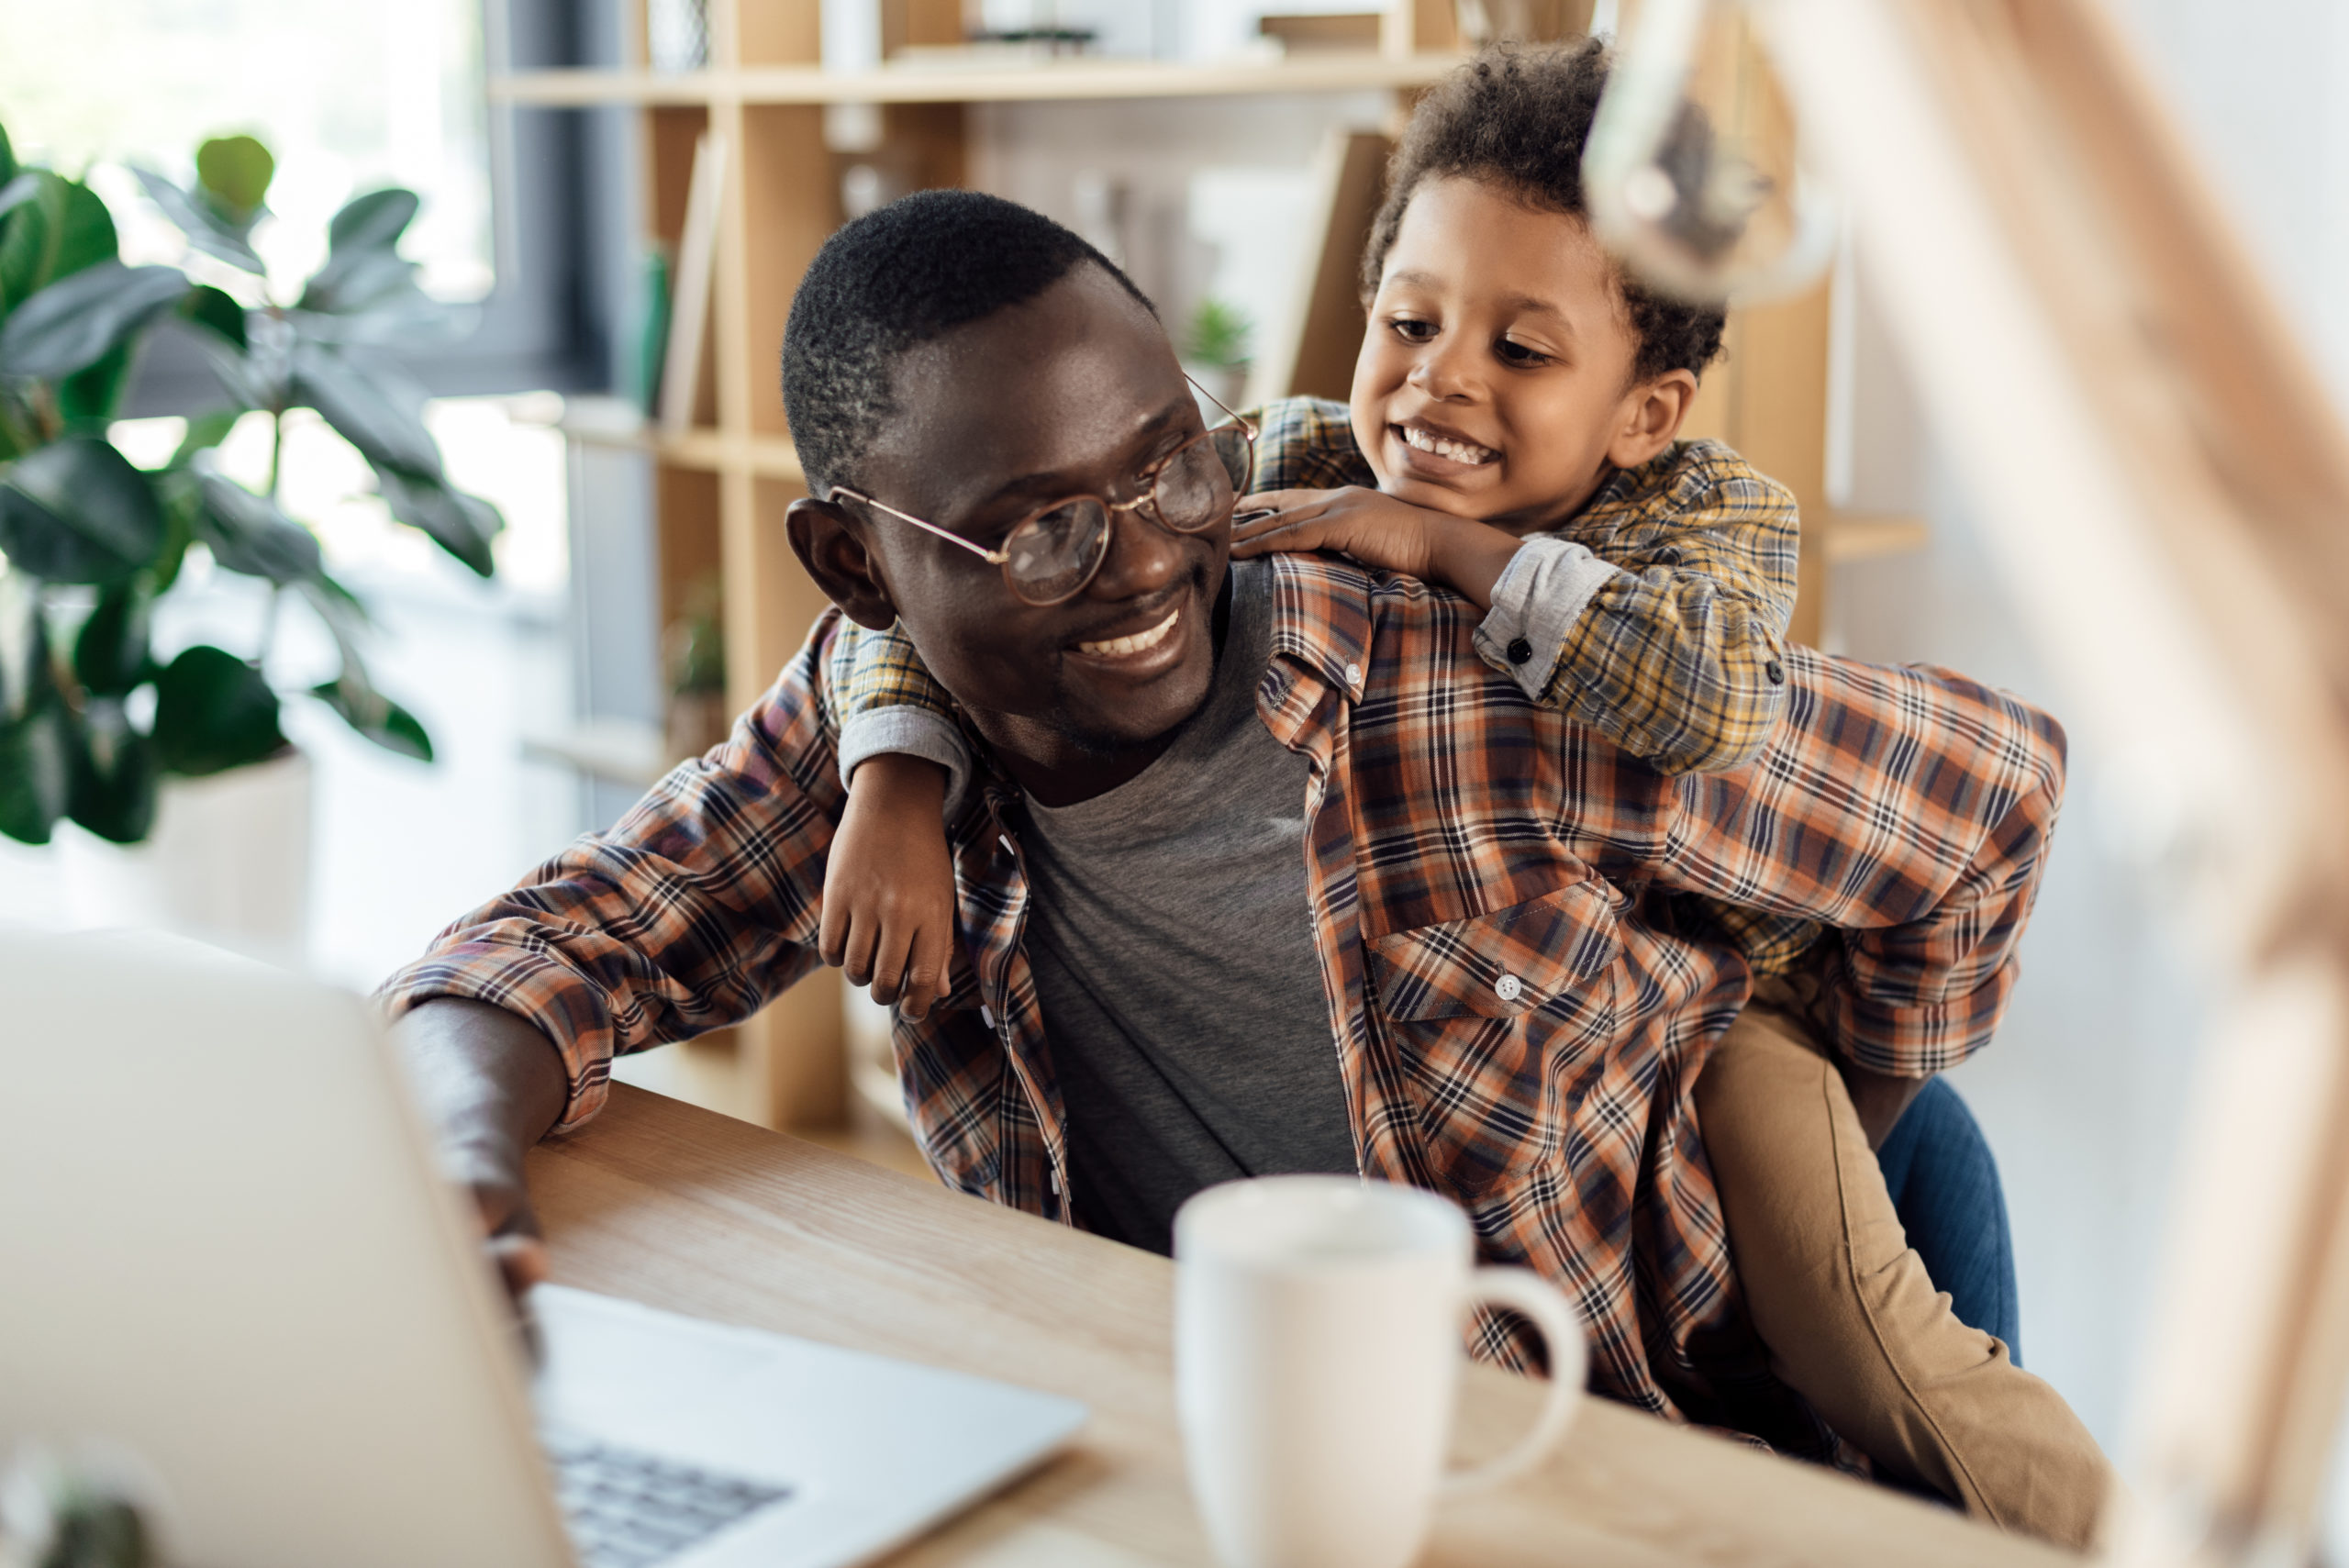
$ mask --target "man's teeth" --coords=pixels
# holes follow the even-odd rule
[[[1138,633],[1102,641],[1081,642],[1077,645],[1080,652],[1095,655],[1121,656],[1138,653],[1156,646],[1171,633],[1180,618],[1179,607],[1155,627]]]
[[[1415,449],[1439,455],[1455,462],[1475,465],[1492,461],[1499,454],[1495,450],[1435,434],[1417,427],[1402,426],[1401,432],[1404,439]]]

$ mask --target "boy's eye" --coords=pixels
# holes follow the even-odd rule
[[[1407,342],[1420,343],[1431,340],[1437,333],[1435,323],[1419,319],[1397,317],[1391,320],[1390,327]]]
[[[1548,362],[1552,356],[1506,338],[1497,341],[1496,351],[1503,361],[1513,366],[1531,366]]]

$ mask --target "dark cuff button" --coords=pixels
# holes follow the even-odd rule
[[[1533,651],[1530,641],[1522,636],[1512,640],[1506,649],[1507,658],[1511,664],[1522,664],[1531,658]]]
[[[1776,685],[1784,684],[1785,673],[1781,662],[1772,658],[1765,665],[1765,674],[1772,684]]]

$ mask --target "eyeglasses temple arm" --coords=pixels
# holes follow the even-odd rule
[[[1244,430],[1252,441],[1257,433],[1255,427],[1238,413],[1231,409],[1211,392],[1185,372],[1185,380],[1201,395],[1205,397]]]
[[[1009,559],[1007,552],[991,550],[944,528],[899,510],[853,490],[841,486],[832,486],[829,498],[836,500],[843,496],[865,506],[883,512],[969,550],[992,564],[1000,565]]]

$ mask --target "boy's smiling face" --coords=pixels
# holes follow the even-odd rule
[[[1431,179],[1413,194],[1386,257],[1356,366],[1351,399],[1353,433],[1386,493],[1412,504],[1524,532],[1558,524],[1586,502],[1609,467],[1638,467],[1671,442],[1696,389],[1696,376],[1685,369],[1634,382],[1639,346],[1609,261],[1579,217],[1530,206],[1501,186],[1471,177]]]

